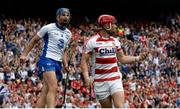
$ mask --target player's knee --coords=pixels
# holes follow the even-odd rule
[[[124,108],[124,104],[120,103],[120,104],[115,105],[115,108]]]
[[[48,93],[48,89],[47,88],[43,88],[42,90],[42,94],[45,95]]]
[[[52,92],[56,92],[58,87],[56,86],[58,85],[53,84],[55,85],[50,85],[50,88],[49,86],[48,91]]]
[[[124,102],[122,101],[114,101],[114,104],[115,108],[123,108],[124,106]]]

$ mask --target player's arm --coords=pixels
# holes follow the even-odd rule
[[[88,67],[88,63],[91,56],[89,53],[84,53],[82,54],[81,63],[81,67],[82,73],[85,79],[85,80],[89,80],[89,76]]]
[[[63,58],[63,62],[64,68],[68,71],[69,68],[67,67],[69,67],[68,62],[68,48],[65,48]]]
[[[115,40],[115,42],[117,49],[117,53],[116,53],[118,61],[119,61],[123,64],[127,64],[134,63],[135,62],[144,60],[148,54],[148,53],[141,54],[140,56],[128,56],[124,55],[123,50],[122,50],[120,42],[117,40]]]
[[[72,58],[72,56],[68,56],[73,54],[69,54],[71,48],[69,46],[72,39],[71,38],[72,38],[72,34],[71,33],[69,37],[70,37],[69,39],[65,45],[65,47],[63,57],[63,65],[67,73],[68,71],[68,74],[70,70],[69,69],[69,64]],[[69,60],[69,58],[70,58],[70,59]]]
[[[43,26],[37,34],[31,39],[29,43],[26,47],[24,51],[20,57],[20,63],[22,60],[22,62],[26,61],[27,56],[34,46],[35,45],[38,43],[41,38],[45,36],[46,33],[47,35],[47,29],[48,31],[47,26]]]
[[[88,63],[92,53],[93,48],[93,44],[94,45],[92,40],[90,41],[85,42],[84,47],[84,49],[81,60],[81,67],[82,73],[86,83],[86,87],[87,85],[89,87],[91,83],[90,84],[90,79],[88,69]]]
[[[117,55],[118,61],[119,61],[123,64],[129,64],[140,60],[138,59],[141,57],[137,56],[125,56],[122,50],[118,52]]]
[[[41,39],[38,35],[35,35],[30,41],[28,45],[26,47],[23,53],[21,54],[26,57],[32,49],[37,42]]]
[[[122,50],[118,52],[117,53],[117,57],[119,61],[123,64],[128,64],[133,63],[138,61],[142,61],[143,60],[148,56],[149,52],[145,53],[143,53],[139,56],[125,56]]]

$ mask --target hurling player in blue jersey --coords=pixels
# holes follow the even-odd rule
[[[69,23],[70,19],[70,12],[68,8],[59,8],[56,13],[56,18],[57,22],[48,24],[42,27],[37,33],[31,40],[28,45],[25,49],[20,58],[20,62],[25,62],[29,53],[34,46],[39,40],[43,39],[44,41],[44,47],[41,55],[38,62],[39,75],[44,78],[43,79],[43,86],[40,98],[38,99],[36,107],[39,108],[43,108],[45,107],[50,108],[54,108],[56,103],[56,96],[57,90],[58,84],[57,86],[57,81],[61,79],[62,75],[61,73],[62,65],[62,63],[64,67],[67,72],[69,71],[68,62],[67,50],[72,34],[68,28],[66,27]]]

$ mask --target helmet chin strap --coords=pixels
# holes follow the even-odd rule
[[[104,28],[106,27],[102,26],[103,28],[110,36],[114,34],[111,32],[110,31],[112,27],[112,23],[109,23],[109,28]]]
[[[112,27],[112,25],[113,24],[109,23],[109,28],[106,28],[106,30],[110,31]]]

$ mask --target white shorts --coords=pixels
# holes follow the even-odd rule
[[[94,88],[95,94],[97,99],[100,100],[104,99],[111,95],[112,95],[116,92],[120,91],[124,91],[122,83],[122,80],[121,79],[117,79],[117,80],[110,81],[100,82],[94,82]]]

